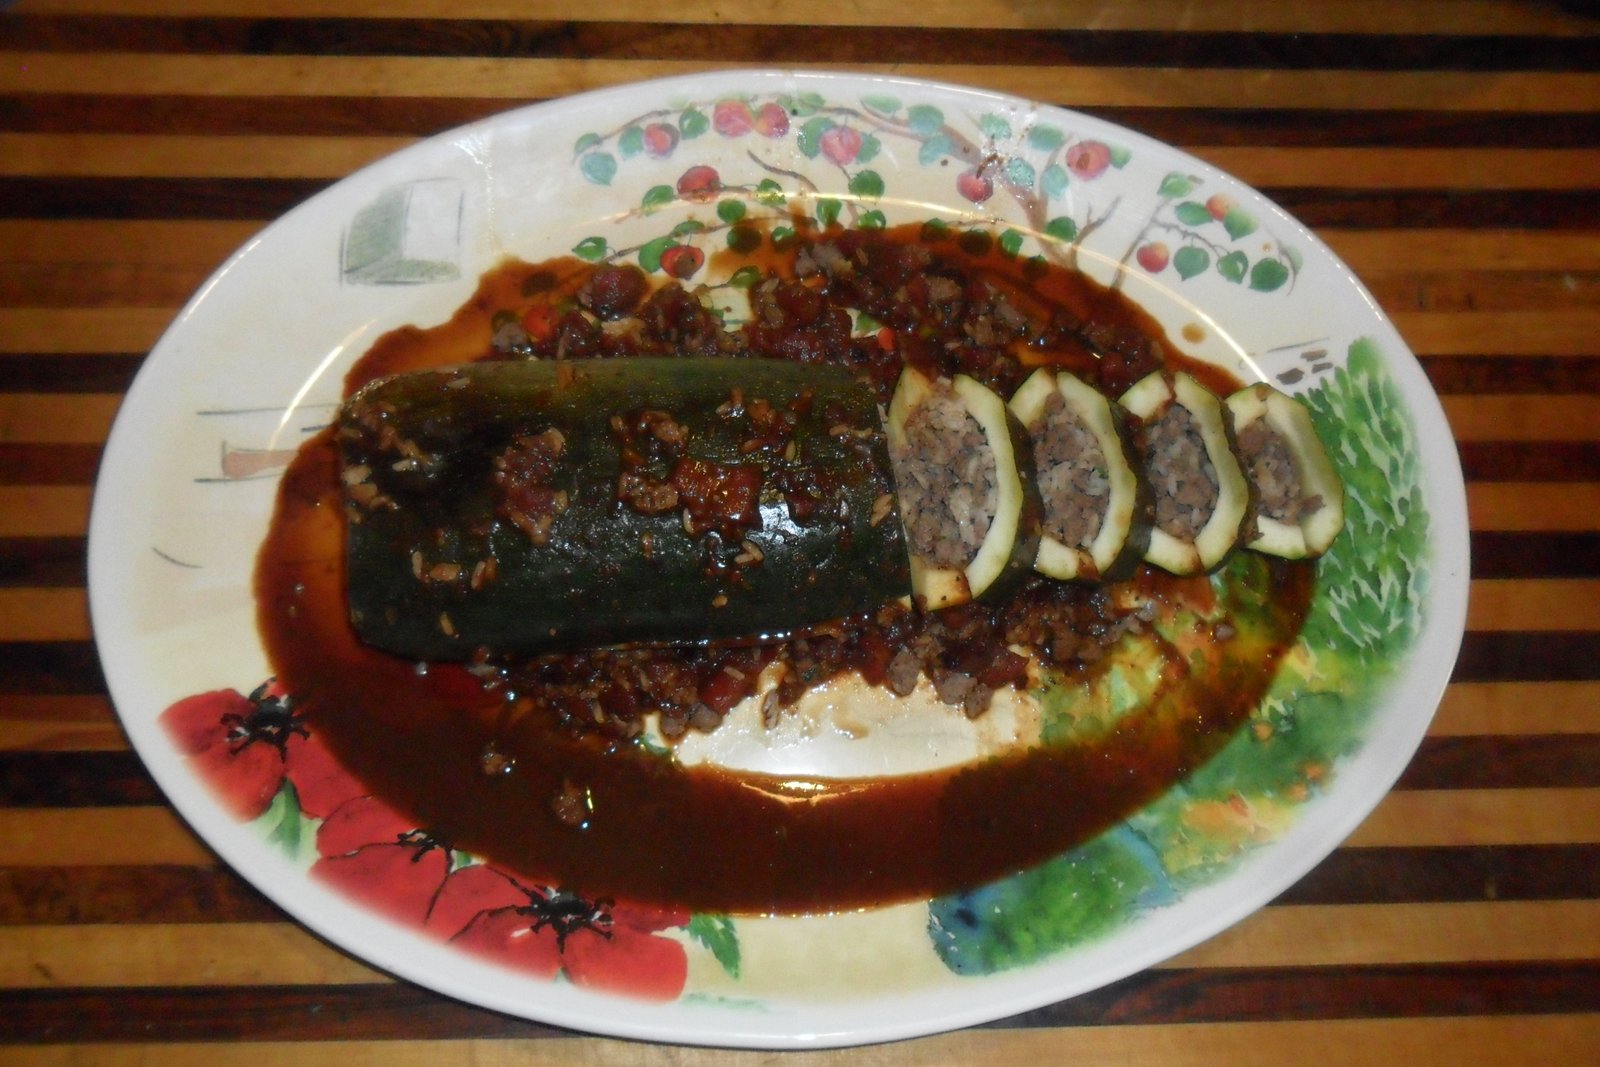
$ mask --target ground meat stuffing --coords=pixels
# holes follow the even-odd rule
[[[1248,476],[1257,491],[1257,509],[1261,515],[1283,523],[1296,523],[1321,504],[1319,500],[1305,500],[1298,472],[1287,442],[1262,419],[1257,419],[1238,434],[1237,445]]]
[[[1064,544],[1076,547],[1087,547],[1099,533],[1110,492],[1107,460],[1098,440],[1056,391],[1049,393],[1041,418],[1030,428],[1044,514],[1044,531]]]
[[[895,449],[892,456],[909,547],[914,555],[937,566],[964,567],[971,561],[988,532],[995,511],[997,495],[997,465],[980,425],[966,410],[956,393],[947,384],[937,383],[932,393],[906,418],[904,447]]]
[[[1217,506],[1219,494],[1216,472],[1189,411],[1180,404],[1172,403],[1157,420],[1147,425],[1144,431],[1144,456],[1155,499],[1155,523],[1167,534],[1191,542],[1204,527]]]

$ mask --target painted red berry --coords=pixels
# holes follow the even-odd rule
[[[643,131],[643,142],[646,153],[655,158],[665,158],[673,152],[679,142],[679,133],[676,127],[669,123],[657,123],[648,124]]]
[[[716,104],[713,111],[713,127],[723,136],[732,138],[746,135],[751,132],[755,125],[755,118],[748,104],[741,100],[723,100]]]
[[[668,276],[681,280],[690,278],[700,270],[704,262],[704,254],[700,249],[690,246],[675,245],[663,250],[661,257],[661,267]]]
[[[716,197],[722,187],[719,174],[715,169],[707,165],[696,165],[685,171],[678,180],[675,190],[682,199],[694,201],[707,201]]]
[[[993,195],[994,189],[993,181],[985,174],[976,170],[962,172],[956,179],[957,191],[966,199],[974,203],[983,203]]]
[[[1068,148],[1065,157],[1066,166],[1078,178],[1086,180],[1096,178],[1103,174],[1110,164],[1111,158],[1110,149],[1104,143],[1096,141],[1081,141]]]
[[[1225,194],[1218,193],[1209,198],[1205,204],[1208,213],[1216,220],[1223,220],[1234,207],[1234,200]]]
[[[863,140],[861,134],[852,127],[838,125],[827,128],[819,137],[819,146],[822,154],[835,163],[842,166],[855,160],[861,149]]]
[[[755,117],[755,131],[770,138],[783,137],[789,130],[789,116],[784,107],[774,102],[769,102],[762,105],[758,110]]]
[[[1152,274],[1158,273],[1165,269],[1170,259],[1170,253],[1168,247],[1161,241],[1147,243],[1139,247],[1136,253],[1136,258],[1139,265]]]

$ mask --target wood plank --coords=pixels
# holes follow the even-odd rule
[[[82,588],[0,588],[0,641],[66,641],[91,639],[92,633],[90,626],[86,591]]]
[[[69,394],[0,392],[0,443],[35,442],[49,444],[95,444],[104,442],[123,399],[119,394]]]
[[[142,807],[79,809],[0,809],[0,867],[73,866],[105,865],[110,866],[162,865],[209,866],[217,864],[216,857],[170,808]]]
[[[163,220],[125,220],[121,221],[28,219],[24,220],[0,220],[0,262],[63,265],[87,264],[202,267],[210,270],[257,233],[261,227],[255,222]]]
[[[1076,30],[1230,31],[1307,33],[1434,34],[1535,34],[1553,36],[1588,36],[1594,29],[1581,15],[1551,6],[1532,7],[1509,0],[1418,0],[1398,6],[1383,0],[1343,0],[1335,5],[1287,5],[1275,0],[1233,0],[1196,5],[1188,0],[1146,0],[1137,4],[1107,4],[1100,0],[1018,0],[988,9],[960,0],[926,0],[915,8],[916,26]],[[616,0],[601,8],[568,0],[414,0],[404,8],[410,17],[434,19],[497,19],[656,22],[667,24],[717,23],[734,15],[739,22],[760,25],[794,23],[795,9],[783,0],[744,0],[735,13],[715,0],[684,0],[665,6],[645,0]],[[261,15],[261,7],[246,0],[23,0],[16,11],[29,14],[245,17]],[[848,5],[830,6],[805,14],[806,24],[821,26],[891,26],[907,22],[908,9],[897,0],[857,0]],[[396,8],[379,0],[294,0],[271,7],[276,17],[393,17]]]
[[[0,537],[23,536],[84,536],[87,530],[91,490],[87,486],[65,485],[0,485]]]
[[[1474,631],[1565,631],[1600,629],[1600,580],[1565,579],[1475,579],[1471,582],[1467,626]]]
[[[1600,485],[1589,483],[1570,485],[1551,483],[1503,482],[1467,484],[1467,497],[1471,528],[1475,531],[1585,531],[1600,530]]]
[[[1324,231],[1318,235],[1357,272],[1364,275],[1391,270],[1434,271],[1600,271],[1600,244],[1590,234],[1512,229],[1490,229],[1374,230],[1348,229]]]
[[[1589,150],[1458,148],[1321,148],[1241,147],[1194,145],[1188,151],[1254,186],[1317,186],[1335,188],[1400,189],[1461,188],[1518,189],[1594,189],[1600,170],[1600,154]]]
[[[77,308],[49,308],[20,307],[7,309],[0,319],[0,351],[47,353],[116,353],[143,352],[152,347],[177,315],[178,308],[109,307]]]
[[[1506,682],[1502,683],[1456,683],[1448,686],[1429,730],[1430,737],[1581,733],[1600,733],[1600,682]]]
[[[1209,941],[1162,964],[1162,968],[1337,966],[1372,963],[1549,961],[1582,959],[1600,953],[1600,900],[1379,905],[1301,905],[1267,907]],[[382,981],[382,974],[328,946],[297,925],[287,922],[0,926],[0,989],[37,989],[85,985],[104,988],[211,985],[339,984]]]
[[[1453,395],[1440,398],[1455,437],[1465,441],[1526,441],[1535,442],[1600,440],[1600,419],[1596,418],[1600,403],[1593,395],[1559,396],[1533,395]]]
[[[686,61],[376,57],[226,56],[179,56],[136,53],[101,54],[88,67],[70,53],[12,52],[0,66],[0,93],[102,93],[323,96],[465,96],[536,100],[656,78],[734,68],[758,69],[764,64]],[[1600,74],[1518,72],[1515,77],[1487,78],[1476,72],[1276,71],[1267,79],[1250,70],[1053,67],[918,63],[900,65],[898,75],[948,81],[1071,106],[1160,106],[1164,107],[1393,109],[1396,105],[1442,111],[1585,112],[1600,92]],[[882,73],[874,64],[800,63],[794,68]]]
[[[1477,311],[1416,311],[1399,308],[1386,309],[1408,344],[1418,353],[1443,355],[1492,353],[1560,356],[1600,354],[1600,308],[1579,308]]]
[[[1348,847],[1463,846],[1518,844],[1590,844],[1600,842],[1600,789],[1481,789],[1477,790],[1411,790],[1390,792],[1343,844]]]

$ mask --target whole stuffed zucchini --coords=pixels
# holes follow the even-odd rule
[[[1033,568],[1051,577],[1067,580],[1096,581],[1122,576],[1142,557],[1149,535],[1149,512],[1146,487],[1132,461],[1135,454],[1120,410],[1101,392],[1069,373],[1041,367],[1014,393],[1009,406],[1030,435],[1042,506],[1042,535]]]
[[[1247,534],[1247,545],[1254,550],[1287,558],[1313,558],[1326,552],[1344,525],[1343,484],[1315,431],[1307,408],[1265,383],[1257,383],[1230,394],[1225,403],[1232,418],[1236,444],[1243,468],[1253,488],[1252,528]]]
[[[524,652],[614,645],[757,640],[791,634],[909,595],[909,567],[883,428],[872,392],[842,368],[757,359],[635,358],[618,360],[484,362],[373,381],[343,405],[338,426],[348,521],[347,561],[350,615],[359,637],[376,648],[423,659],[462,659],[479,651]]]
[[[890,406],[887,430],[910,557],[911,583],[919,608],[934,610],[1004,593],[1031,569],[1040,538],[1040,500],[1032,469],[1031,446],[1025,430],[998,395],[972,378],[960,374],[949,380],[931,378],[913,367],[902,371]]]
[[[1249,487],[1233,449],[1221,401],[1187,373],[1154,371],[1124,392],[1120,403],[1138,422],[1135,436],[1154,505],[1154,522],[1145,556],[1146,561],[1178,575],[1200,574],[1218,565],[1238,545],[1249,508]]]

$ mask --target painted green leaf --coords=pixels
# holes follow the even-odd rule
[[[912,132],[924,138],[940,133],[944,125],[944,116],[940,108],[929,105],[915,105],[908,110],[907,123]]]
[[[979,117],[978,124],[981,131],[987,138],[994,140],[1003,140],[1012,136],[1012,128],[1007,119],[998,114],[990,113]]]
[[[762,234],[759,228],[750,225],[738,224],[730,227],[727,233],[726,243],[729,248],[743,255],[751,254],[759,247],[762,241]]]
[[[643,130],[634,124],[624,129],[618,139],[618,152],[623,159],[631,158],[643,150]]]
[[[660,270],[662,256],[666,249],[673,247],[676,243],[669,235],[653,239],[639,248],[638,259],[640,267],[647,272],[655,272]]]
[[[1184,246],[1174,254],[1172,261],[1174,267],[1182,279],[1186,280],[1204,272],[1209,268],[1211,260],[1210,254],[1205,249],[1195,246]]]
[[[801,127],[796,138],[796,145],[807,158],[815,159],[820,151],[820,142],[822,134],[829,128],[836,124],[832,119],[825,116],[817,116],[806,121]]]
[[[1030,128],[1028,135],[1028,143],[1031,148],[1041,151],[1048,152],[1057,148],[1065,141],[1065,134],[1061,129],[1050,125],[1036,125]]]
[[[1175,206],[1174,213],[1179,221],[1190,226],[1200,226],[1212,222],[1212,217],[1205,205],[1196,201],[1189,200],[1181,202]]]
[[[572,248],[572,252],[581,259],[592,262],[602,259],[608,253],[608,245],[604,238],[599,236],[590,236],[585,238]]]
[[[954,145],[950,138],[941,132],[929,137],[922,145],[918,153],[919,164],[926,166],[932,165],[945,156],[953,154],[955,150]]]
[[[617,161],[610,153],[599,151],[592,151],[581,157],[579,164],[581,172],[589,182],[599,185],[609,185],[614,177],[617,169]]]
[[[880,139],[870,133],[863,135],[857,154],[855,162],[862,164],[868,163],[880,153],[882,146]]]
[[[746,289],[760,283],[763,279],[763,274],[759,268],[747,265],[737,269],[729,279],[729,284],[736,288]]]
[[[999,235],[998,243],[1003,253],[1009,256],[1015,256],[1020,252],[1024,238],[1023,234],[1013,228],[1008,228]]]
[[[817,201],[816,216],[820,225],[827,227],[837,222],[841,209],[841,202],[834,198],[822,198]]]
[[[1242,283],[1249,266],[1248,258],[1242,252],[1233,251],[1217,261],[1217,272],[1229,282]]]
[[[849,191],[856,196],[874,199],[881,197],[885,190],[885,184],[883,178],[874,170],[862,170],[853,175],[848,184]]]
[[[1031,189],[1036,179],[1036,170],[1027,160],[1015,156],[1006,164],[1004,173],[1008,182],[1017,187],[1025,189]]]
[[[779,248],[785,247],[795,236],[795,228],[788,226],[777,226],[772,229],[770,237],[774,247]]]
[[[771,207],[783,205],[786,201],[786,196],[781,185],[775,179],[766,178],[757,184],[754,193],[755,199],[761,204]]]
[[[657,185],[648,189],[643,196],[641,202],[642,207],[648,212],[653,211],[676,200],[676,193],[673,187],[669,185]]]
[[[950,235],[951,229],[947,223],[937,218],[931,218],[923,223],[920,231],[921,239],[929,241],[936,241],[945,239]]]
[[[574,146],[574,154],[578,155],[600,144],[602,139],[598,134],[591,132],[584,134],[577,139]]]
[[[1069,217],[1061,216],[1050,219],[1044,229],[1046,235],[1062,242],[1070,242],[1076,239],[1078,232],[1078,227],[1075,221]]]
[[[1251,215],[1238,208],[1229,208],[1222,221],[1224,227],[1232,238],[1236,240],[1255,231],[1257,227],[1257,223]]]
[[[898,112],[902,103],[895,97],[887,95],[872,95],[862,98],[861,102],[865,108],[882,116],[891,116]]]
[[[1158,195],[1167,198],[1176,198],[1186,196],[1194,190],[1196,184],[1190,177],[1177,172],[1171,172],[1164,178],[1158,190]]]
[[[1040,181],[1041,187],[1049,199],[1058,199],[1065,194],[1070,184],[1069,172],[1059,164],[1049,164],[1042,173]]]
[[[1251,289],[1264,292],[1273,291],[1283,286],[1289,278],[1288,268],[1283,262],[1275,258],[1259,260],[1251,269],[1249,285]]]
[[[701,232],[705,229],[705,223],[695,219],[687,219],[676,224],[669,233],[673,237],[682,237]]]
[[[716,211],[719,218],[731,224],[739,221],[746,215],[747,209],[745,204],[742,200],[734,199],[726,199],[719,201]]]
[[[697,913],[691,917],[687,927],[689,937],[709,950],[727,975],[734,978],[741,977],[741,951],[734,922],[730,917],[723,915]]]
[[[1125,145],[1108,145],[1110,164],[1117,169],[1123,169],[1131,159],[1131,152]]]
[[[887,218],[882,211],[874,209],[863,213],[856,224],[859,229],[884,229],[887,225]]]
[[[679,117],[679,128],[682,139],[687,140],[698,137],[707,132],[710,127],[709,118],[699,109],[690,107],[684,110]]]

